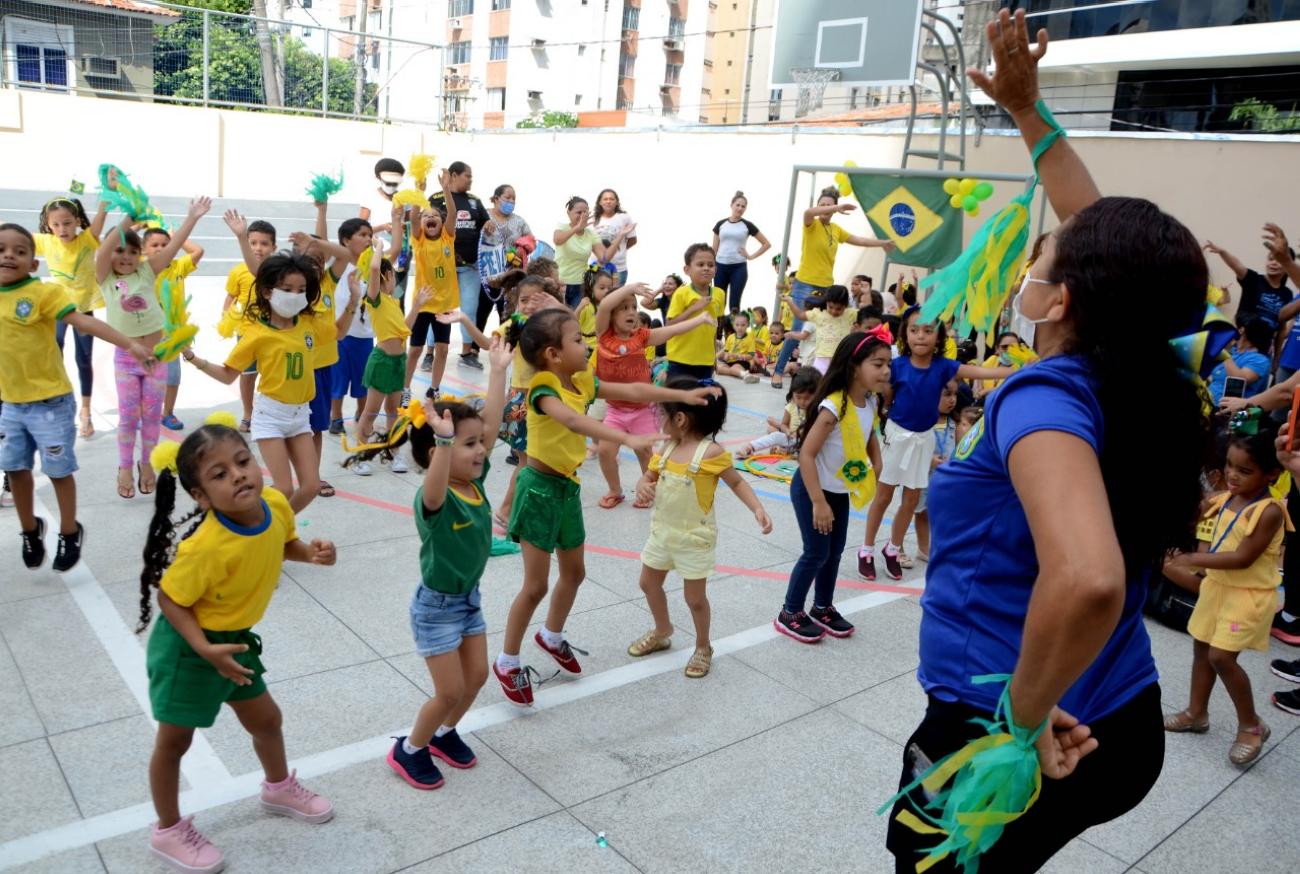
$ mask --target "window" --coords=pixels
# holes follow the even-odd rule
[[[1063,12],[1041,19],[1041,26],[1046,27],[1053,40],[1206,27],[1241,25],[1261,22],[1300,19],[1300,6],[1292,2],[1262,2],[1258,0],[1153,0],[1147,4],[1086,4],[1086,11]],[[999,6],[1012,8],[1018,5],[1029,13],[1060,10],[1064,7],[1085,5],[1081,3],[1063,3],[1046,0],[1013,3],[1008,0],[1001,0]]]
[[[511,7],[511,0],[492,0],[492,5],[491,7],[492,11],[496,11],[509,10]]]
[[[675,85],[679,84],[680,73],[682,68],[681,64],[667,64],[665,68],[664,80],[664,84]]]
[[[577,53],[579,57],[585,55],[586,45],[580,43],[577,47]]]
[[[634,69],[637,56],[624,52],[620,54],[619,77],[630,78],[634,77]]]
[[[313,34],[313,29],[309,27],[303,27],[301,33],[302,39],[306,40],[310,38]]]
[[[781,116],[781,111],[782,89],[773,89],[770,93],[768,116],[768,121],[778,121]]]
[[[470,41],[466,40],[465,41],[453,42],[447,46],[447,64],[466,64],[470,62],[471,56],[471,45]]]
[[[382,11],[371,11],[368,17],[368,30],[372,33],[380,33],[382,30]]]
[[[448,9],[447,16],[450,18],[455,17],[468,16],[473,14],[473,10],[474,4],[473,0],[448,0]]]
[[[301,0],[301,8],[306,9],[311,9],[312,7],[313,0]]]
[[[379,40],[371,41],[369,52],[370,52],[371,67],[376,71],[380,69],[381,55],[379,45]]]
[[[66,25],[59,25],[6,16],[3,22],[6,42],[9,48],[8,77],[24,85],[62,90],[75,83],[70,60],[73,56],[73,27]]]
[[[504,88],[488,88],[486,94],[487,100],[486,111],[504,112],[505,108],[505,99],[506,93]]]
[[[574,103],[575,107],[579,106],[581,105],[582,95],[577,93],[575,96]]]
[[[489,49],[490,50],[489,61],[500,61],[507,60],[508,56],[508,37],[491,37]]]
[[[640,8],[635,6],[625,5],[623,10],[622,25],[622,30],[637,30],[639,25],[639,16]]]
[[[678,41],[684,40],[685,32],[685,20],[680,18],[672,17],[669,22],[669,31],[668,35],[670,39]]]
[[[619,94],[616,101],[616,109],[623,111],[630,110],[632,106],[631,102],[626,98]]]

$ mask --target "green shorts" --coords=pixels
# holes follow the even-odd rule
[[[405,385],[406,354],[389,355],[377,346],[371,350],[363,372],[362,383],[366,388],[386,394],[402,391]]]
[[[203,631],[211,643],[241,643],[249,645],[248,651],[234,655],[238,663],[254,671],[249,685],[239,685],[221,676],[213,665],[198,654],[164,616],[160,616],[149,638],[146,657],[150,699],[154,718],[159,722],[188,727],[205,728],[213,725],[223,703],[256,698],[267,691],[263,676],[265,669],[260,658],[262,648],[261,639],[250,630],[232,631]]]
[[[580,485],[569,478],[545,474],[529,466],[521,466],[518,471],[514,501],[509,526],[509,535],[515,542],[526,542],[546,552],[571,550],[582,547],[585,541]]]

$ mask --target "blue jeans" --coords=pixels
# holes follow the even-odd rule
[[[6,401],[0,409],[0,432],[6,436],[0,443],[0,469],[7,471],[28,471],[32,469],[36,453],[40,453],[42,470],[50,479],[59,479],[72,475],[78,468],[75,453],[77,403],[72,394],[68,393],[43,400],[26,403]]]
[[[85,399],[91,396],[93,383],[92,354],[93,335],[83,334],[74,328],[73,332],[75,351],[75,360],[78,371],[80,394]],[[56,330],[56,342],[61,352],[63,348],[65,335],[68,329],[68,323],[59,319]]]
[[[804,308],[809,297],[818,294],[824,293],[828,287],[813,286],[803,282],[796,278],[791,283],[791,297],[800,308]],[[797,348],[800,341],[796,339],[791,338],[784,341],[774,372],[774,376],[781,376],[791,356]],[[798,331],[803,329],[803,320],[793,319],[793,325],[787,326],[787,330]],[[807,366],[813,362],[802,362]]]
[[[472,265],[462,265],[457,267],[457,279],[459,288],[460,304],[461,311],[467,316],[470,322],[476,322],[479,304],[481,277],[476,266]],[[468,331],[462,326],[461,330],[464,346],[469,347],[473,343],[472,338]]]
[[[784,610],[794,613],[804,610],[808,589],[814,587],[814,607],[828,607],[832,605],[841,556],[845,547],[850,516],[849,494],[824,491],[824,496],[832,511],[834,520],[830,534],[822,534],[815,529],[813,523],[813,503],[802,479],[801,472],[796,472],[790,487],[791,501],[803,541],[803,550],[791,573],[785,597]]]
[[[733,313],[739,312],[741,308],[741,298],[748,281],[748,264],[745,260],[736,264],[730,264],[718,263],[714,283],[716,287],[728,292],[729,310]]]
[[[425,658],[457,650],[465,637],[486,634],[486,625],[481,606],[481,590],[476,587],[465,595],[440,593],[420,583],[413,595],[409,610],[411,628],[418,654]]]
[[[567,307],[576,311],[581,302],[583,295],[583,287],[581,283],[578,284],[565,284],[564,302]]]

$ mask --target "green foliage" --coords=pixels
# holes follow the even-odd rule
[[[515,127],[520,128],[576,128],[579,124],[576,116],[570,113],[558,111],[546,111],[539,117],[532,117],[519,121]]]
[[[1281,111],[1274,105],[1255,98],[1248,98],[1235,104],[1229,116],[1229,121],[1245,121],[1250,129],[1260,132],[1276,133],[1300,131],[1300,113],[1296,112],[1294,104],[1291,111]]]

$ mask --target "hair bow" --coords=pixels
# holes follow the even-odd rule
[[[1201,320],[1192,330],[1169,340],[1169,344],[1189,374],[1199,380],[1206,380],[1220,361],[1228,357],[1227,349],[1236,337],[1237,333],[1235,326],[1212,305],[1207,305]]]
[[[605,273],[612,276],[617,274],[617,270],[611,261],[603,264],[592,263],[588,265],[587,272],[592,273]]]
[[[401,410],[401,415],[409,420],[412,425],[417,428],[421,428],[425,427],[427,423],[427,419],[422,401],[413,397],[405,408]]]
[[[890,330],[887,324],[882,323],[874,328],[863,332],[864,335],[855,348],[853,354],[857,354],[861,349],[869,340],[874,339],[881,340],[887,347],[893,344],[894,339]]]

